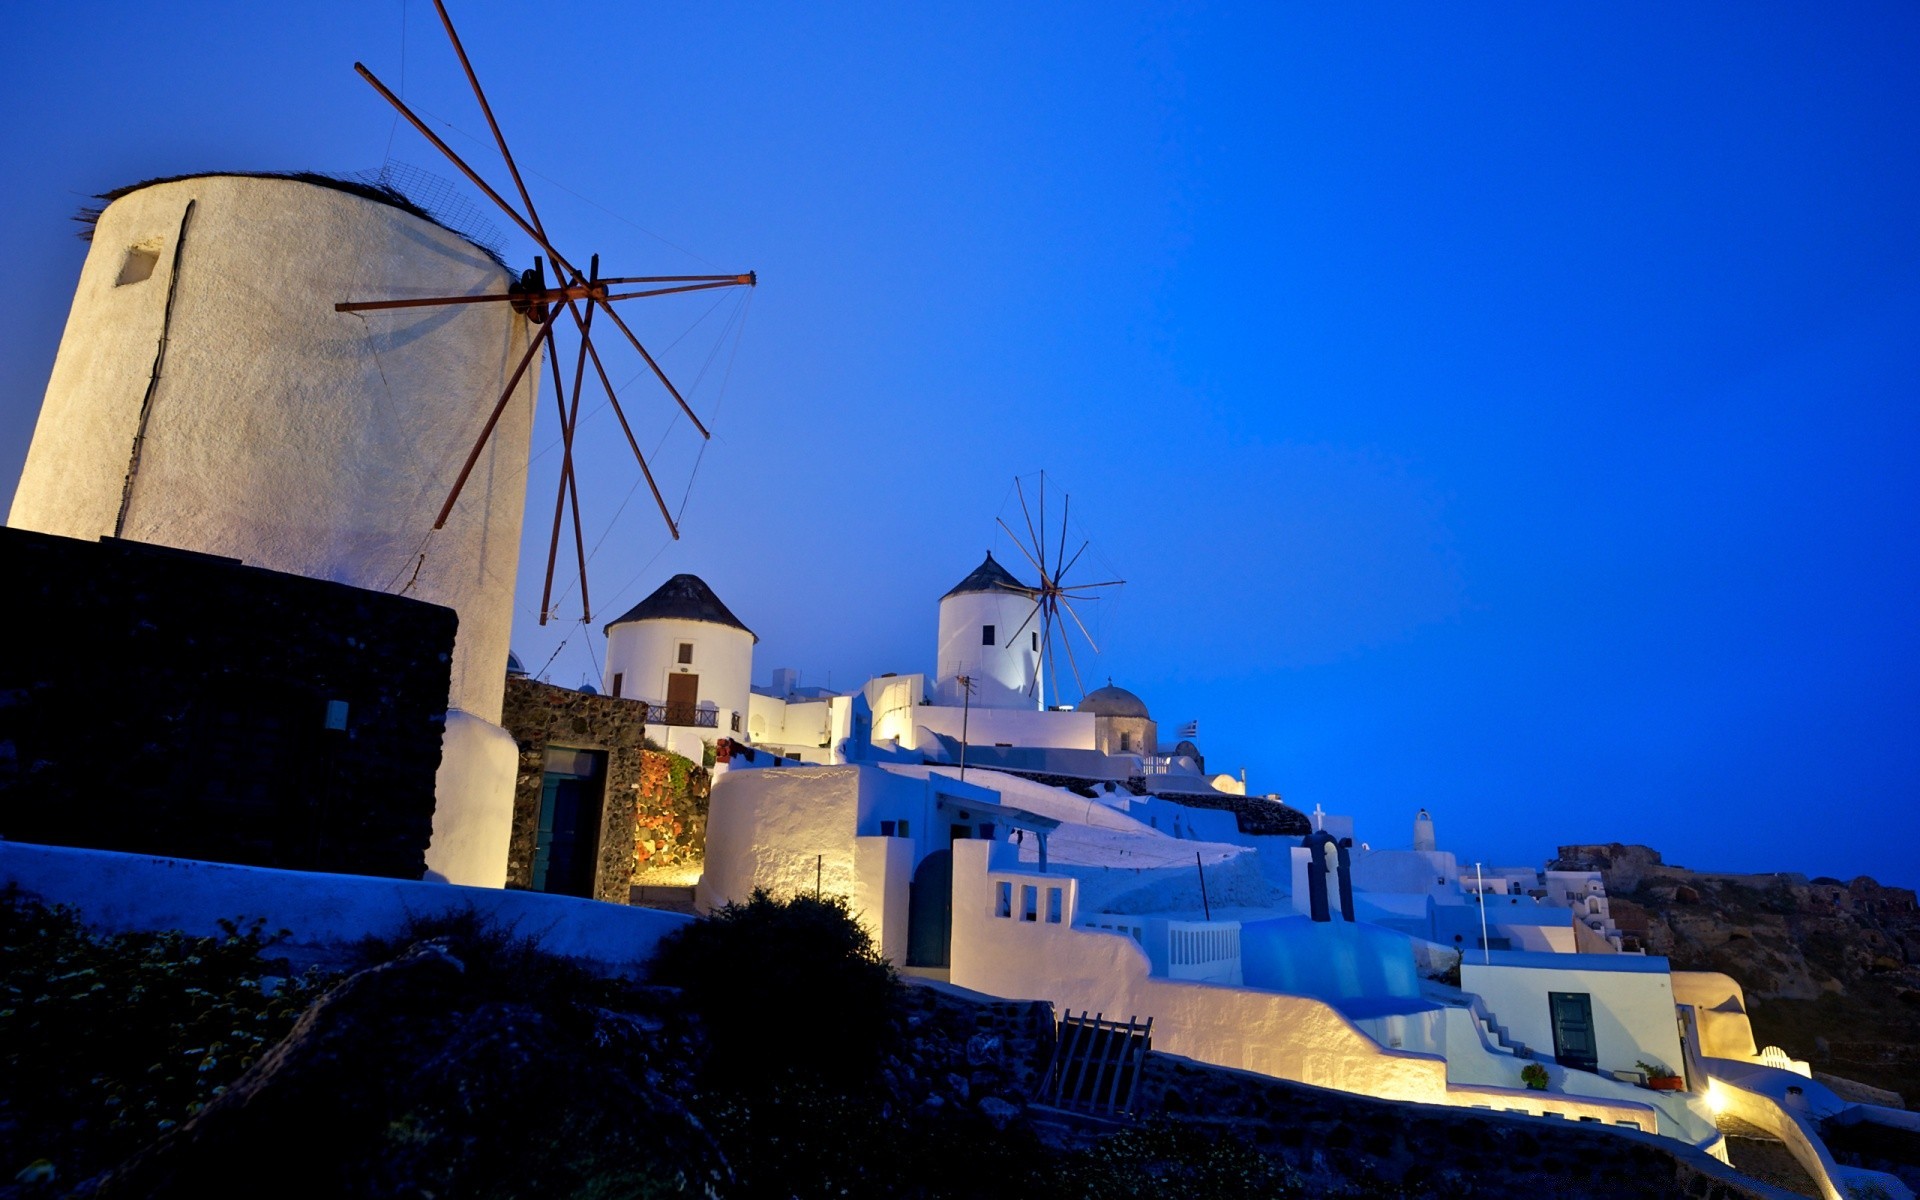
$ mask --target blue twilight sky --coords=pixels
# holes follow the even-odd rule
[[[1420,805],[1463,857],[1539,862],[1561,841],[1640,840],[1698,868],[1802,870],[1919,883],[1920,486],[1920,9],[1911,4],[1323,5],[460,3],[453,12],[561,248],[624,274],[757,269],[764,281],[742,315],[703,299],[660,302],[642,321],[719,432],[694,471],[692,440],[642,379],[629,390],[685,515],[686,540],[669,547],[605,414],[583,436],[597,626],[677,570],[699,572],[761,636],[757,674],[791,664],[812,684],[933,668],[936,598],[994,546],[1016,474],[1069,492],[1093,562],[1130,582],[1092,618],[1104,654],[1085,673],[1139,692],[1165,727],[1198,718],[1209,760],[1302,807],[1354,812],[1373,845],[1405,845]],[[427,1],[202,3],[41,5],[10,14],[4,95],[0,376],[0,480],[18,474],[84,249],[68,219],[92,193],[151,176],[221,168],[359,171],[391,160],[453,176],[350,70],[362,58],[489,168],[481,124]],[[519,653],[567,685],[595,679],[599,634],[534,624],[555,459],[543,424],[524,556]]]

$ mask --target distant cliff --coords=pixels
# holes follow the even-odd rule
[[[1920,1103],[1920,913],[1913,890],[1883,886],[1864,875],[1849,882],[1790,873],[1754,875],[1715,874],[1665,863],[1655,849],[1617,844],[1561,846],[1554,868],[1603,871],[1615,920],[1631,948],[1669,957],[1675,969],[1720,970],[1740,982],[1748,998],[1755,1035],[1761,1045],[1776,1044],[1824,1073],[1894,1091]]]

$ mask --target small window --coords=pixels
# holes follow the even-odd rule
[[[1038,902],[1037,887],[1033,885],[1022,885],[1021,892],[1022,920],[1028,922],[1038,922]]]
[[[1010,918],[1012,914],[1012,886],[1011,882],[1001,881],[997,885],[996,916],[1000,918]]]
[[[952,823],[950,827],[950,841],[967,840],[971,839],[971,826],[966,824]]]
[[[1062,896],[1063,888],[1048,888],[1047,893],[1047,914],[1046,919],[1048,923],[1058,924],[1062,922],[1063,901]]]
[[[683,642],[678,645],[677,662],[682,665],[692,664],[694,647],[692,643]]]
[[[978,826],[980,839],[990,841],[994,840],[996,835],[996,826],[992,823],[982,823]]]
[[[731,731],[737,733],[741,731],[741,714],[736,711],[731,713],[730,725]]]
[[[1120,735],[1120,753],[1130,753],[1132,749],[1131,738],[1131,734],[1123,731]]]
[[[1040,648],[1040,635],[1037,630],[1030,635],[1031,639],[1031,649],[1037,653]]]
[[[349,710],[348,702],[341,700],[328,700],[326,707],[324,728],[329,730],[342,731],[346,730]]]
[[[623,673],[616,672],[612,677],[611,692],[612,697],[619,698],[623,695],[623,681],[624,677]]]
[[[909,820],[903,819],[898,822],[898,835],[903,838],[909,837],[910,833]]]
[[[156,246],[137,246],[129,248],[114,286],[122,286],[145,281],[150,278],[157,264],[159,250]]]
[[[884,820],[880,822],[881,836],[889,838],[895,836],[896,822],[889,820]]]
[[[988,624],[982,626],[982,645],[987,646],[992,646],[996,644],[995,635],[995,625]]]

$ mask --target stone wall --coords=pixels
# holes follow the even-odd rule
[[[0,665],[0,838],[253,865],[418,879],[425,871],[457,621],[451,609],[393,595],[244,565],[234,560],[119,540],[92,542],[0,528],[0,577],[7,580],[15,620]]]
[[[1228,1133],[1288,1163],[1312,1184],[1335,1186],[1362,1178],[1396,1186],[1408,1196],[1667,1196],[1719,1200],[1748,1200],[1780,1194],[1679,1142],[1590,1124],[1423,1105],[1395,1104],[1202,1064],[1152,1052],[1143,1071],[1135,1109]]]
[[[607,902],[628,903],[635,869],[644,866],[698,866],[704,858],[709,775],[699,764],[646,747],[645,702],[576,691],[521,677],[508,679],[502,723],[518,742],[520,756],[506,886],[529,889],[538,832],[546,752],[549,746],[605,752],[606,774],[593,897]]]

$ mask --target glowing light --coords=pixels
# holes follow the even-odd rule
[[[1715,1115],[1719,1115],[1726,1109],[1727,1099],[1717,1080],[1710,1080],[1707,1091],[1706,1097],[1709,1108]]]

